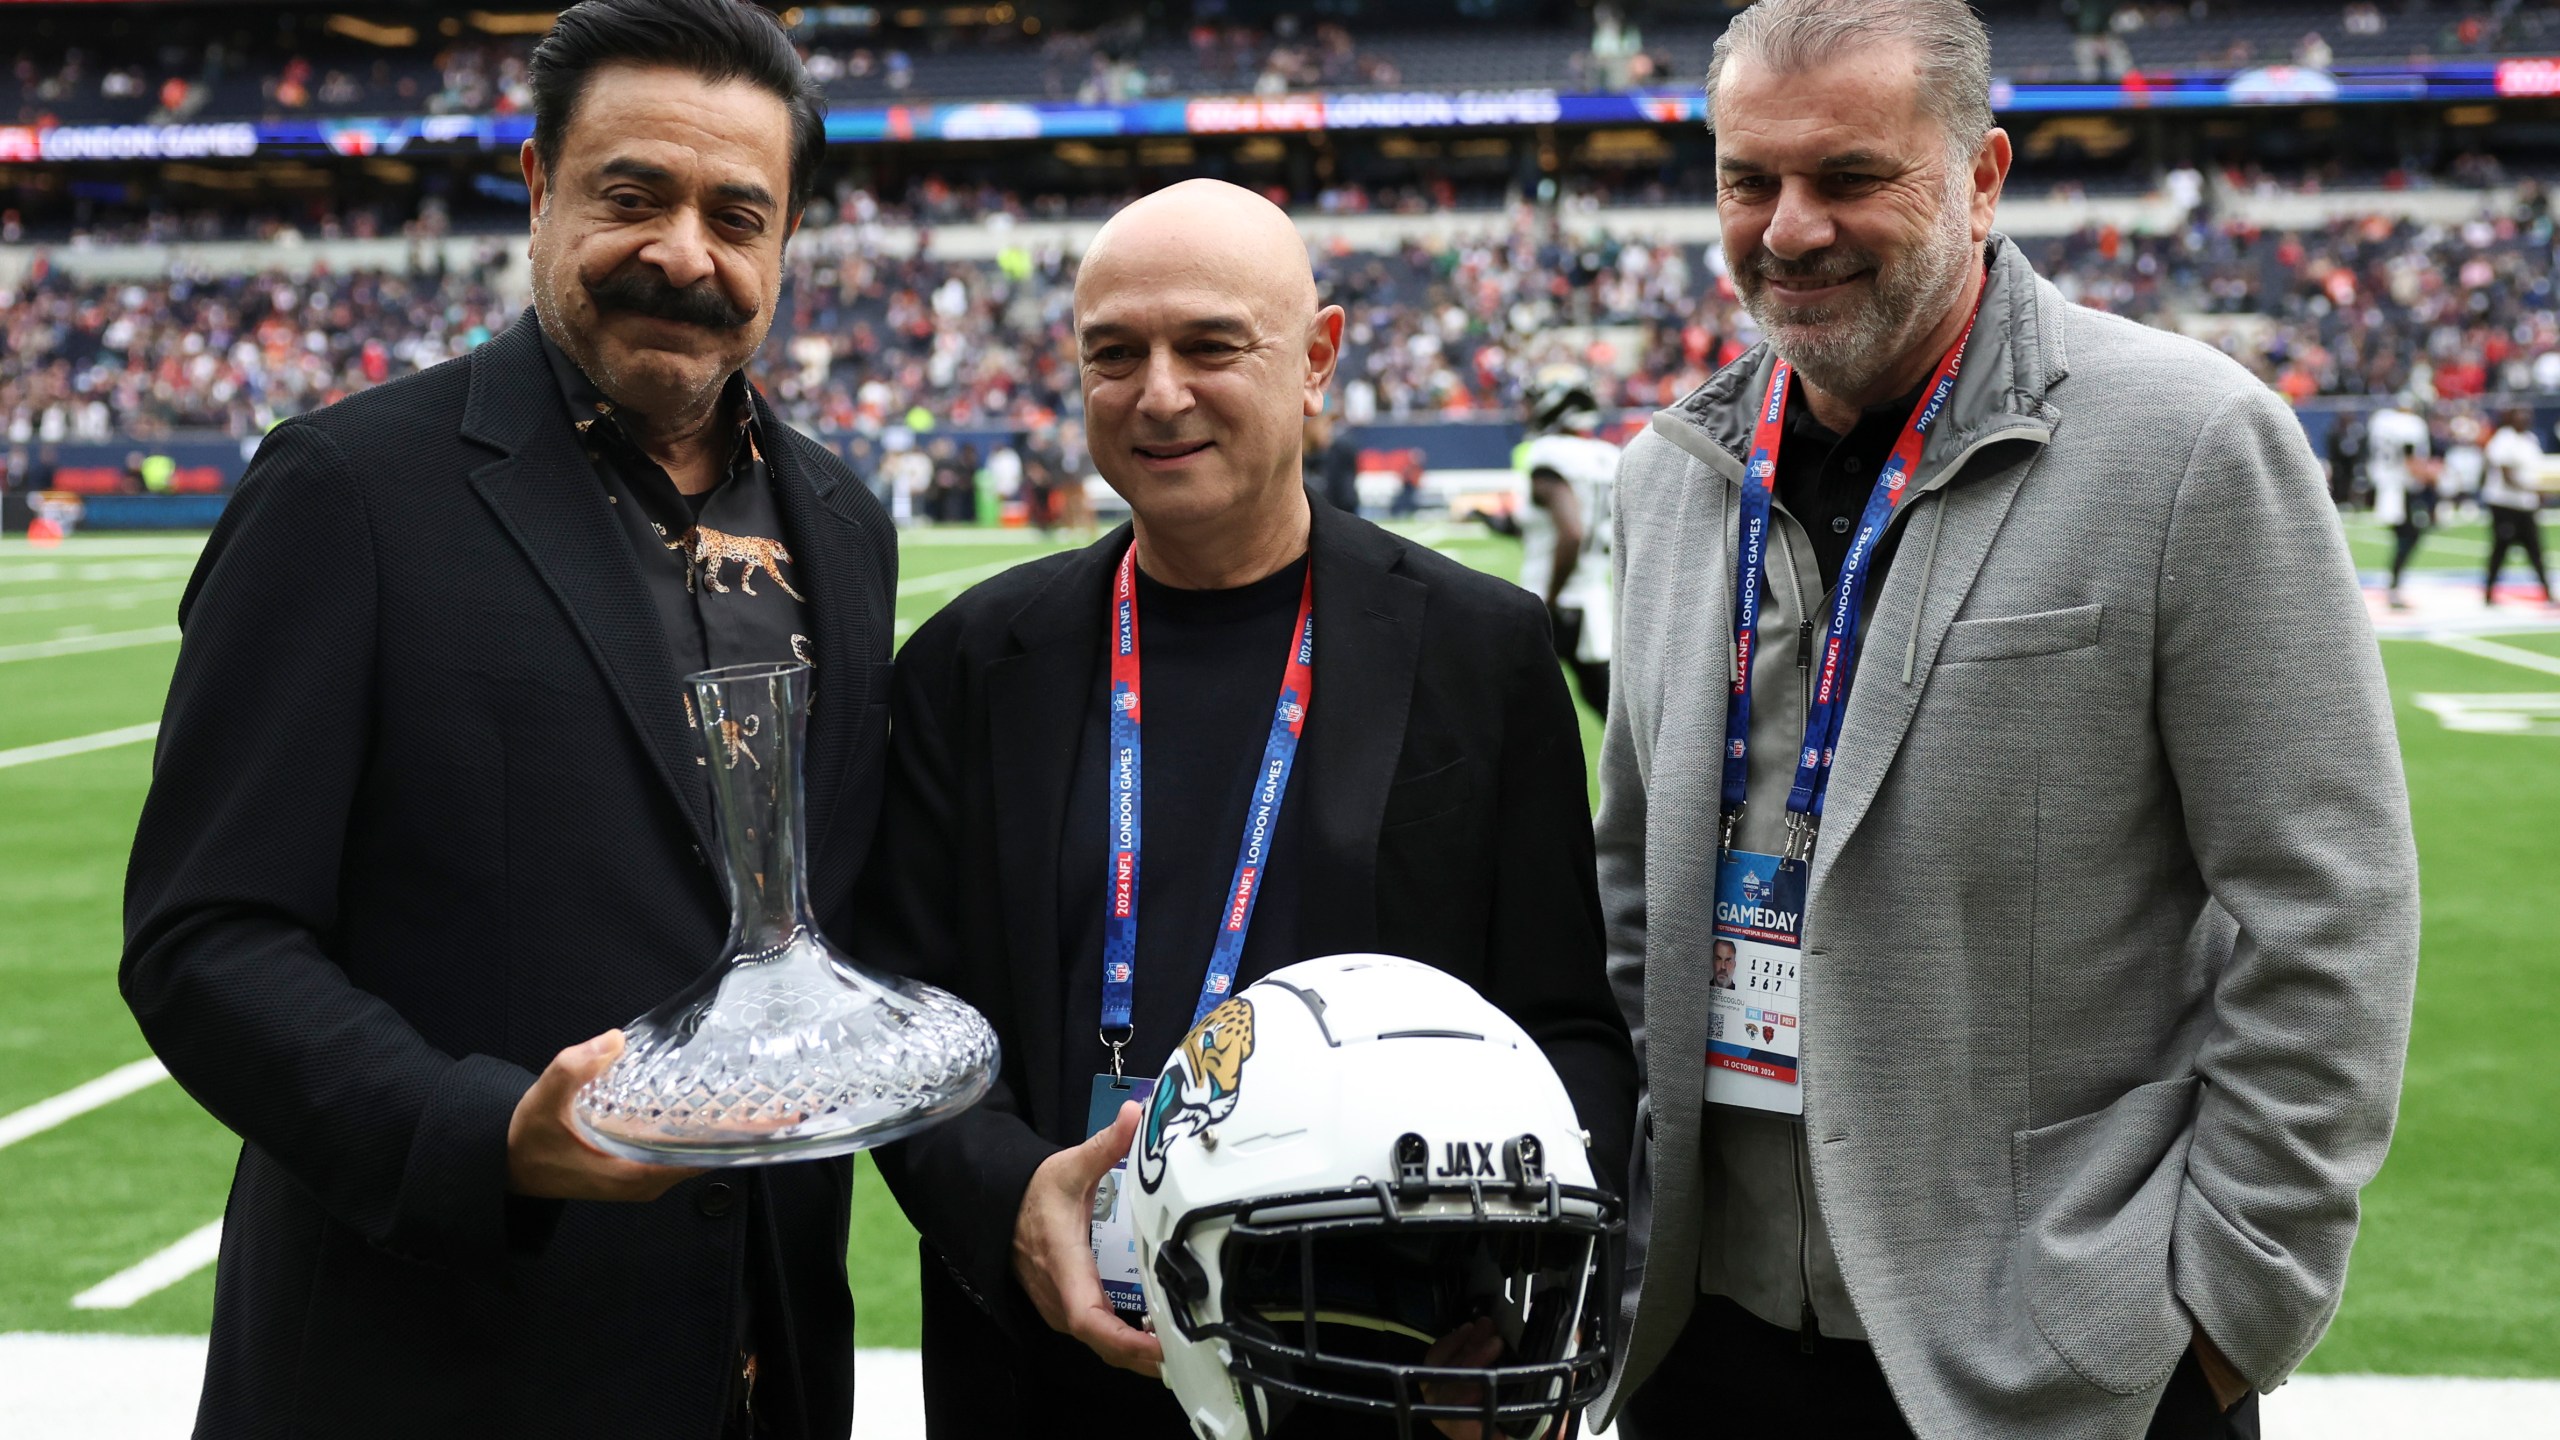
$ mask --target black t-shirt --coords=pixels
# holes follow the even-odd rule
[[[1137,956],[1132,1038],[1123,1059],[1129,1075],[1152,1079],[1190,1026],[1243,840],[1245,821],[1271,727],[1306,572],[1304,559],[1255,583],[1229,590],[1181,591],[1138,575],[1138,602],[1143,708]],[[1108,863],[1109,664],[1100,656],[1081,716],[1082,739],[1060,843],[1059,934],[1066,973],[1062,1095],[1083,1098],[1111,1058],[1098,1033]],[[1293,768],[1234,988],[1299,959],[1300,837],[1310,776],[1303,744]],[[1071,1098],[1050,1141],[1069,1145],[1085,1138],[1082,1099]]]

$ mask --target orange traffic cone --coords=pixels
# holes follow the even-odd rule
[[[31,546],[47,548],[58,546],[64,538],[61,528],[49,517],[38,515],[30,520],[27,537]]]

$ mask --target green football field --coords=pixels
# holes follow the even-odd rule
[[[213,1298],[206,1228],[219,1217],[237,1143],[173,1085],[133,1066],[149,1054],[115,990],[121,876],[175,648],[174,607],[202,537],[80,537],[53,551],[0,541],[0,1096],[0,1331],[202,1334]],[[2369,1204],[2342,1315],[2310,1366],[2325,1371],[2560,1377],[2560,1031],[2560,630],[2463,641],[2386,640],[2424,869],[2425,953],[2399,1138]],[[914,1345],[913,1233],[867,1170],[857,1186],[850,1264],[866,1346]],[[912,536],[900,589],[901,635],[966,585],[1040,552],[1037,544],[976,531]],[[1488,569],[1517,564],[1510,543],[1464,529],[1425,527],[1423,538]],[[2436,534],[2418,563],[2475,572],[2484,545],[2476,525]],[[2359,562],[2379,566],[2387,548],[2369,526],[2355,530]]]

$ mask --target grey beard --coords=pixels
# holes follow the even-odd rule
[[[1854,298],[1790,315],[1769,296],[1764,276],[1743,297],[1746,308],[1761,326],[1775,351],[1816,388],[1842,398],[1863,397],[1908,357],[1903,352],[1943,318],[1942,308],[1960,294],[1966,267],[1976,260],[1967,208],[1951,202],[1941,213],[1941,221],[1926,241],[1895,267],[1877,267],[1871,293],[1863,301]]]

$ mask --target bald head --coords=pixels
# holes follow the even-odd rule
[[[1080,326],[1092,301],[1133,280],[1142,285],[1194,284],[1234,296],[1239,301],[1272,306],[1266,315],[1313,318],[1317,294],[1305,243],[1284,211],[1257,193],[1221,180],[1195,179],[1174,184],[1131,203],[1106,222],[1086,250],[1076,285],[1076,311]]]
[[[1192,180],[1166,188],[1129,205],[1107,222],[1085,252],[1075,291],[1076,340],[1094,462],[1106,480],[1131,502],[1144,533],[1189,527],[1213,533],[1229,518],[1304,512],[1299,475],[1301,418],[1318,413],[1337,358],[1343,319],[1339,307],[1320,307],[1306,248],[1284,211],[1252,192],[1218,180]]]

